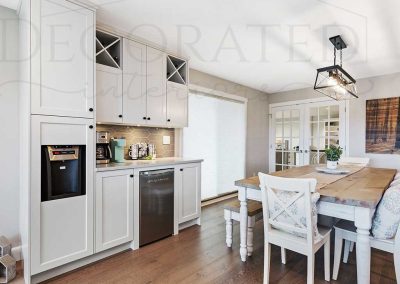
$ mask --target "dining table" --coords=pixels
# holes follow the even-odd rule
[[[270,173],[271,175],[289,178],[315,178],[317,181],[316,191],[321,195],[318,204],[318,214],[346,220],[353,221],[357,230],[356,260],[357,262],[357,281],[359,284],[370,283],[371,248],[370,245],[370,231],[375,210],[385,191],[390,185],[397,171],[394,169],[367,167],[355,166],[349,166],[341,167],[343,174],[332,174],[319,171],[327,165],[308,165],[306,166],[294,167],[281,171]],[[247,248],[247,201],[252,200],[261,201],[261,189],[258,175],[244,179],[235,181],[235,184],[238,188],[238,198],[240,202],[240,254],[242,261],[246,261],[247,257],[251,255]]]

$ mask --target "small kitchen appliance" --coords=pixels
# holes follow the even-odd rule
[[[98,131],[100,132],[96,132],[96,164],[105,164],[109,163],[112,156],[110,145],[110,133],[106,131]]]
[[[125,162],[124,155],[124,148],[126,145],[126,139],[124,138],[112,138],[111,141],[112,160],[114,162],[121,163]]]
[[[132,160],[143,159],[155,159],[156,157],[156,149],[154,144],[149,143],[138,143],[130,145],[129,150],[129,155]]]

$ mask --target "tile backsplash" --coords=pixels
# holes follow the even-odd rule
[[[112,125],[96,124],[97,131],[106,131],[110,132],[111,137],[119,138],[124,137],[126,140],[125,159],[130,159],[128,154],[129,146],[140,142],[150,143],[155,144],[156,148],[157,158],[168,157],[173,157],[175,153],[174,154],[175,142],[174,140],[175,136],[175,129],[167,128],[142,127],[132,126]],[[170,136],[170,145],[163,145],[163,136]]]

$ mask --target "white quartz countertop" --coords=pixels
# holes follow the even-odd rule
[[[177,157],[172,157],[168,158],[158,158],[154,160],[127,160],[123,163],[114,163],[112,162],[108,164],[96,164],[96,171],[99,172],[114,170],[132,169],[137,168],[157,167],[158,166],[173,165],[191,163],[198,163],[203,161],[203,159],[193,159]]]

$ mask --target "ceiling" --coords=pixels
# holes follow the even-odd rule
[[[6,7],[10,9],[16,10],[17,9],[19,0],[0,0],[0,6],[2,6]]]
[[[97,20],[159,45],[167,50],[190,58],[191,68],[270,93],[313,86],[317,68],[331,65],[333,60],[333,47],[327,38],[340,33],[349,47],[343,51],[344,68],[356,79],[392,73],[400,71],[400,18],[397,14],[400,10],[400,1],[396,0],[377,1],[371,0],[288,0],[282,1],[260,0],[204,0],[200,1],[158,0],[89,0],[98,6]]]

